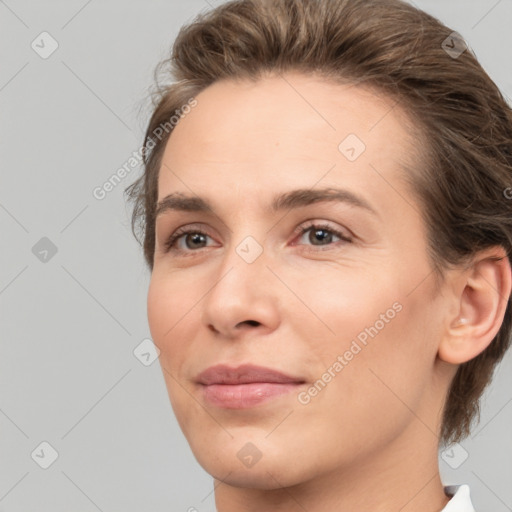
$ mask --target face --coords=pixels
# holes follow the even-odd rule
[[[197,106],[181,120],[167,143],[159,176],[159,203],[167,197],[167,208],[162,207],[156,223],[156,249],[148,296],[148,317],[152,338],[161,351],[160,360],[173,410],[197,460],[212,475],[234,485],[268,489],[303,482],[323,474],[369,463],[387,450],[407,450],[414,439],[432,436],[443,390],[436,378],[436,357],[443,305],[427,257],[426,234],[417,203],[401,178],[401,164],[414,154],[403,114],[388,100],[362,88],[331,84],[319,78],[288,73],[287,78],[269,77],[256,82],[217,82],[197,96]],[[210,207],[201,210],[197,201],[184,209],[184,196],[201,197]],[[204,371],[216,365],[226,366],[205,376]],[[258,372],[242,365],[265,367],[268,371]],[[167,196],[181,193],[181,204]],[[326,198],[325,190],[341,191]]]

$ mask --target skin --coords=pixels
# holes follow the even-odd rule
[[[406,115],[392,101],[363,88],[331,84],[319,78],[289,72],[285,77],[269,76],[256,82],[216,82],[197,96],[198,105],[179,122],[166,146],[159,177],[159,201],[172,191],[206,198],[213,204],[213,212],[168,211],[157,218],[155,259],[148,295],[148,317],[152,338],[161,351],[160,360],[173,410],[198,462],[216,481],[215,499],[218,512],[361,510],[415,512],[440,511],[450,499],[443,492],[438,466],[438,437],[445,394],[459,364],[483,351],[500,327],[511,286],[508,260],[494,261],[488,257],[505,254],[500,248],[480,254],[471,267],[448,271],[443,286],[437,287],[427,255],[426,233],[417,202],[401,178],[401,162],[414,161],[414,142],[408,139]],[[195,379],[199,372],[213,365],[253,363],[302,377],[306,381],[299,391],[308,390],[350,347],[353,340],[397,302],[402,308],[307,404],[301,404],[295,391],[249,409],[224,409],[207,404]],[[377,215],[346,203],[324,202],[273,214],[268,207],[275,194],[298,188],[315,189],[323,187],[343,187],[365,198]],[[176,243],[185,253],[165,252],[166,239],[181,226],[199,227],[209,235],[200,241],[185,235]],[[293,231],[310,220],[326,224],[352,238],[348,243],[333,234],[322,242],[315,238],[315,228],[301,235]],[[352,163],[337,148],[349,133],[355,134],[366,144],[366,150]],[[249,264],[235,250],[248,235],[254,238],[264,251]],[[262,458],[251,467],[246,467],[236,454],[248,442],[255,444]]]

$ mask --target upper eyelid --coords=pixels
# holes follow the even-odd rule
[[[301,222],[293,229],[293,233],[300,228],[303,229],[308,229],[315,226],[322,225],[330,229],[338,231],[347,231],[350,236],[355,236],[347,227],[340,225],[339,227],[332,221],[314,217]],[[204,223],[200,222],[185,224],[172,230],[166,230],[164,236],[168,238],[180,230],[181,234],[186,234],[187,231],[193,231],[195,228],[199,231],[209,231],[210,227],[205,227]],[[212,236],[208,233],[209,236]]]

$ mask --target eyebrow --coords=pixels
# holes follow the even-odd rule
[[[315,203],[331,201],[347,203],[351,205],[368,211],[377,216],[379,215],[372,206],[362,197],[348,190],[330,187],[332,188],[314,189],[298,189],[289,191],[275,196],[271,203],[270,209],[273,214],[286,209],[295,209],[307,206]],[[176,192],[168,195],[158,202],[156,207],[155,218],[169,211],[207,212],[215,210],[208,200],[199,196],[188,196],[180,192]]]

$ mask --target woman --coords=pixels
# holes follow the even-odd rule
[[[145,137],[145,174],[127,190],[135,205],[132,225],[142,227],[144,254],[152,273],[148,296],[148,318],[174,412],[197,460],[214,479],[217,512],[359,510],[415,512],[473,511],[468,486],[443,487],[438,469],[438,449],[467,437],[478,410],[479,398],[510,343],[512,228],[512,115],[503,97],[459,35],[429,15],[399,0],[240,0],[223,4],[181,30],[169,61],[175,82],[161,87]]]

